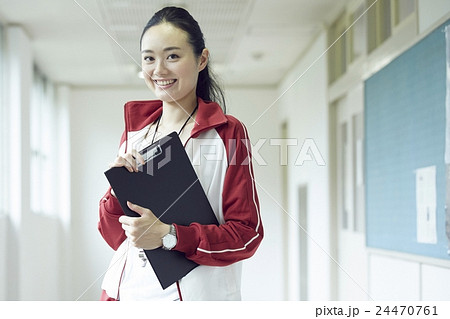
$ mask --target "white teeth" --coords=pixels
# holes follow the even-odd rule
[[[175,80],[155,80],[155,83],[160,86],[165,86],[171,84],[175,82]]]

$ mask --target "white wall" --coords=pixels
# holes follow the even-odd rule
[[[109,185],[103,173],[116,158],[121,135],[124,129],[123,106],[129,100],[140,100],[154,98],[146,88],[141,90],[114,88],[75,88],[71,91],[70,106],[70,137],[71,171],[71,243],[72,258],[71,265],[73,272],[71,278],[71,300],[98,300],[100,296],[100,286],[105,272],[111,259],[113,251],[104,241],[97,230],[98,214],[98,203],[106,191]]]
[[[244,263],[242,283],[243,300],[284,300],[283,294],[285,274],[283,268],[283,245],[282,226],[283,212],[280,206],[281,200],[281,187],[279,157],[278,147],[270,145],[270,139],[279,138],[278,115],[278,108],[271,108],[264,116],[257,120],[260,115],[268,108],[277,97],[275,88],[227,88],[226,92],[229,108],[228,113],[237,117],[246,125],[253,145],[253,164],[259,199],[263,226],[265,234],[261,245],[254,256]]]
[[[369,269],[370,291],[371,297],[375,300],[387,300],[391,301],[410,300],[412,301],[427,300],[441,301],[450,300],[450,292],[448,288],[450,284],[450,262],[446,261],[429,258],[422,258],[418,256],[403,254],[399,254],[392,252],[374,251],[369,254]]]
[[[19,26],[12,26],[6,28],[6,79],[7,91],[6,102],[8,106],[9,126],[7,152],[10,156],[8,160],[8,169],[4,173],[8,175],[7,181],[9,188],[7,217],[2,218],[2,227],[7,230],[1,234],[6,237],[5,244],[1,250],[2,259],[5,263],[3,270],[2,291],[2,297],[7,300],[58,300],[61,292],[58,288],[59,280],[59,269],[62,264],[59,258],[60,236],[60,225],[57,219],[32,213],[30,209],[30,171],[29,167],[30,155],[30,119],[29,115],[33,73],[33,60],[31,44],[28,36]]]
[[[419,277],[420,271],[420,267],[418,263],[405,260],[398,258],[392,258],[377,254],[375,254],[369,257],[369,268],[370,296],[375,300],[388,300],[392,301],[399,300],[420,300],[420,282]]]
[[[9,149],[10,153],[9,164],[16,163],[9,171],[10,197],[8,212],[9,216],[8,249],[7,256],[8,264],[7,269],[8,277],[8,299],[18,299],[26,288],[22,275],[21,262],[26,256],[26,251],[22,250],[25,239],[19,236],[27,222],[27,218],[30,214],[30,206],[28,185],[30,176],[26,161],[29,156],[28,148],[30,144],[29,131],[29,106],[32,75],[32,59],[29,38],[20,27],[11,27],[6,29],[6,37],[7,81],[8,88],[7,101],[11,106],[9,110],[10,125]]]
[[[300,226],[306,228],[308,233],[308,296],[309,300],[325,300],[330,299],[330,266],[331,260],[328,255],[330,251],[330,231],[329,198],[328,190],[329,180],[328,165],[320,166],[314,161],[305,161],[303,165],[295,165],[301,147],[307,138],[312,138],[326,163],[328,156],[328,110],[327,87],[327,65],[325,56],[313,63],[326,50],[326,37],[323,32],[311,46],[309,50],[286,77],[280,86],[278,92],[280,94],[293,83],[297,81],[277,103],[274,107],[278,109],[281,114],[281,120],[288,122],[288,137],[297,139],[297,146],[290,146],[288,169],[289,206],[287,210],[293,219],[289,221],[289,283],[289,299],[295,300],[299,299],[300,276],[299,271],[299,234],[303,231]],[[298,187],[305,184],[308,188],[307,208],[308,212],[308,224],[299,226],[298,195]]]
[[[436,27],[436,23],[443,22],[450,11],[450,2],[447,0],[418,0],[418,12],[419,32],[420,34],[427,31],[431,28]]]
[[[447,265],[446,267],[427,264],[421,264],[421,276],[420,280],[422,288],[421,295],[421,299],[429,301],[433,300],[437,300],[446,301],[450,300],[450,290],[447,288],[450,287],[450,265]]]

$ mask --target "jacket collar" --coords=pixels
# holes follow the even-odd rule
[[[125,116],[125,128],[127,132],[133,131],[137,131],[155,121],[162,114],[162,101],[158,100],[149,100],[147,101],[131,101],[126,103],[124,108]],[[191,137],[195,137],[203,131],[220,126],[228,122],[227,118],[218,104],[214,102],[205,101],[198,97],[198,108],[194,127],[191,132]]]

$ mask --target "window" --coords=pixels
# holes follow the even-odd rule
[[[394,23],[396,27],[399,24],[414,13],[416,10],[416,1],[408,0],[395,0],[394,5]]]
[[[54,94],[53,85],[40,72],[37,68],[35,68],[33,86],[30,109],[30,145],[31,149],[30,164],[30,177],[31,211],[36,214],[54,215],[55,211],[54,198],[56,176],[54,166],[55,150],[53,146],[55,137],[54,130]]]
[[[368,52],[370,53],[383,43],[386,39],[390,37],[391,33],[391,0],[378,0],[372,8],[368,12]],[[367,7],[373,4],[374,0],[367,0]]]
[[[347,39],[348,33],[344,34],[347,26],[346,20],[346,16],[343,14],[331,25],[328,31],[328,45],[331,46],[328,53],[329,79],[329,83],[333,82],[346,72],[347,66],[348,56],[347,43]]]
[[[351,14],[351,21],[357,21],[349,31],[351,36],[350,39],[351,48],[350,55],[350,62],[352,62],[365,55],[366,55],[366,45],[367,15],[363,13],[366,9],[364,2]]]
[[[328,62],[329,84],[333,83],[348,71],[351,64],[361,58],[366,56],[371,53],[388,39],[396,35],[401,37],[402,33],[397,32],[401,29],[413,28],[417,18],[414,14],[417,9],[416,1],[410,0],[355,0],[352,5],[353,9],[349,9],[340,15],[328,29],[328,45],[331,46],[328,52]]]

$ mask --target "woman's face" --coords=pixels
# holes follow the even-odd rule
[[[200,57],[195,56],[193,49],[188,40],[188,34],[184,31],[176,27],[169,23],[163,23],[152,27],[146,31],[142,39],[141,51],[142,57],[142,67],[145,81],[147,85],[155,94],[157,98],[165,102],[177,102],[182,105],[183,100],[196,100],[196,89],[198,76],[199,72],[205,68],[208,58],[208,52],[205,48]]]

